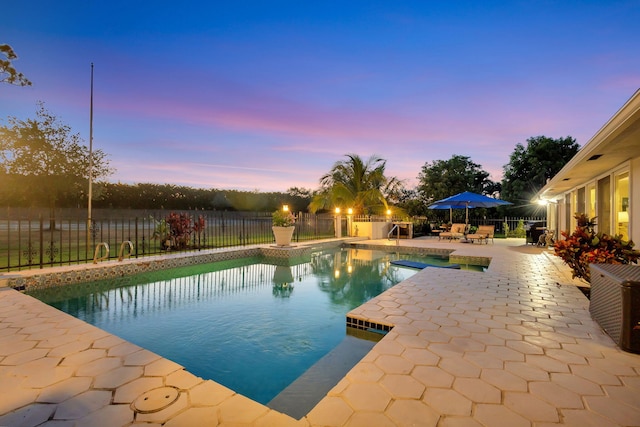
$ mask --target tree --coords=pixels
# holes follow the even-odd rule
[[[513,203],[514,207],[509,210],[523,216],[533,212],[536,208],[529,204],[531,199],[546,183],[550,179],[561,170],[564,165],[578,152],[579,147],[574,138],[570,137],[554,139],[542,136],[527,138],[527,146],[518,143],[510,157],[510,161],[504,168],[501,197]]]
[[[0,44],[0,82],[22,86],[31,86],[32,84],[23,74],[16,71],[12,64],[12,61],[17,59],[18,57],[10,46],[6,44]]]
[[[20,181],[22,185],[20,189],[27,195],[29,204],[33,206],[44,205],[54,209],[58,200],[69,194],[83,194],[88,187],[89,167],[89,148],[81,144],[82,140],[78,134],[72,134],[70,126],[59,123],[58,119],[44,108],[44,104],[40,101],[39,109],[36,113],[37,118],[24,121],[10,116],[8,126],[0,126],[0,172]],[[106,154],[100,150],[93,150],[93,179],[96,180],[111,174]]]
[[[480,165],[471,161],[469,157],[458,155],[454,155],[448,160],[436,160],[431,163],[425,163],[418,177],[419,182],[417,190],[425,204],[429,204],[433,202],[465,191],[469,191],[481,194],[491,194],[495,193],[496,183],[488,179],[489,173],[483,170]]]
[[[385,193],[398,187],[398,178],[385,176],[386,160],[373,155],[366,161],[356,154],[346,154],[347,160],[339,161],[335,163],[330,172],[320,178],[321,189],[315,194],[309,207],[311,213],[323,209],[331,209],[335,207],[352,208],[355,213],[380,213],[388,208],[388,201]]]

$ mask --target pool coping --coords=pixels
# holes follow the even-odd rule
[[[483,425],[487,426],[576,425],[596,424],[614,426],[640,425],[640,403],[634,398],[640,391],[640,356],[621,351],[589,316],[588,302],[570,278],[569,269],[543,249],[525,249],[518,241],[514,250],[497,245],[463,245],[452,243],[407,241],[399,245],[427,245],[456,252],[458,256],[492,258],[486,273],[427,268],[354,310],[351,314],[394,327],[304,418],[297,420],[268,408],[214,382],[195,377],[179,365],[82,322],[7,286],[0,290],[0,390],[7,399],[0,403],[0,425],[27,419],[34,425],[50,420],[80,425],[132,425],[144,422],[171,425],[196,425],[205,421],[216,424],[299,426],[429,425],[434,426]],[[179,389],[179,399],[170,407],[154,414],[136,414],[130,405],[136,397],[158,385]],[[378,241],[368,245],[392,246],[394,242]],[[91,355],[100,359],[70,362]],[[143,375],[131,382],[132,375]]]

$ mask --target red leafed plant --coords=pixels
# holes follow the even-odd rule
[[[634,241],[624,241],[620,235],[613,236],[603,233],[596,233],[594,229],[595,225],[595,218],[590,219],[584,214],[575,214],[577,225],[575,231],[571,234],[567,231],[561,231],[564,240],[558,240],[554,246],[555,254],[560,257],[573,271],[573,277],[578,277],[590,283],[590,275],[589,264],[593,263],[602,264],[627,264],[636,263],[640,257],[640,251],[633,250]]]

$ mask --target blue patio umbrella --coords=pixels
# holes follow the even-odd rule
[[[448,209],[459,208],[466,208],[466,223],[468,223],[468,208],[487,208],[505,205],[511,205],[512,203],[483,195],[467,191],[444,199],[439,200],[427,207],[430,209]],[[450,221],[451,219],[451,212],[450,214]]]

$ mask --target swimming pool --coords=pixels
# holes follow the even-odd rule
[[[294,260],[294,265],[277,265],[283,262],[257,257],[206,264],[103,281],[30,292],[35,297],[74,316],[185,366],[187,370],[200,377],[213,380],[259,402],[266,404],[345,339],[345,315],[351,310],[414,274],[418,270],[391,265],[391,261],[399,258],[438,264],[447,264],[447,258],[391,253],[367,249],[335,248],[311,253],[307,259]]]

